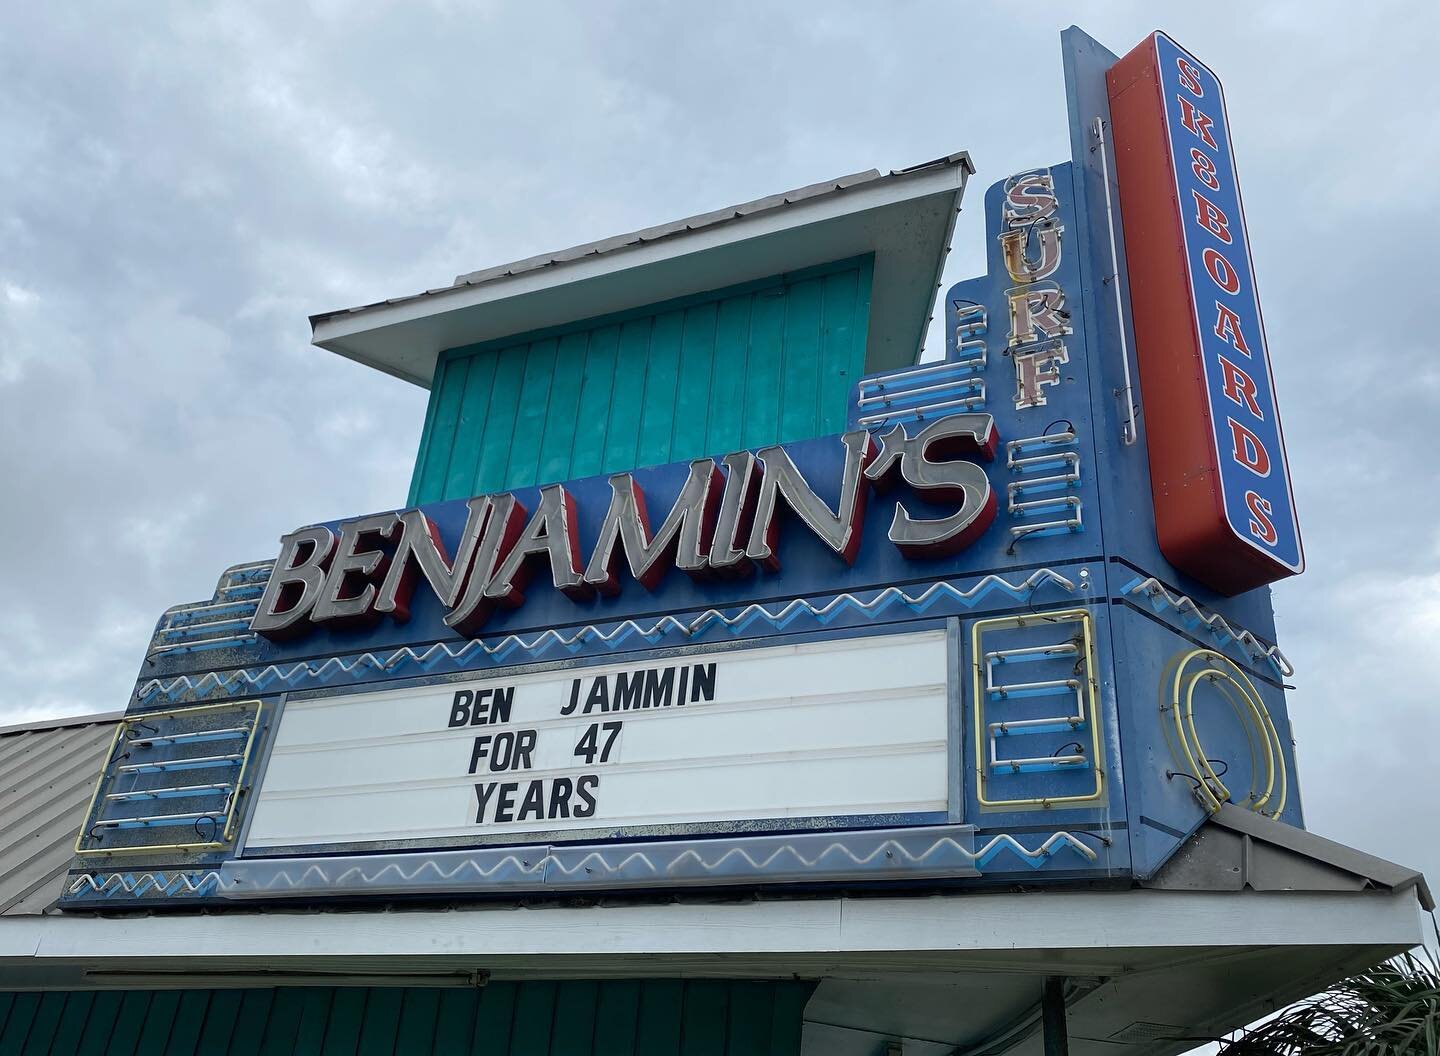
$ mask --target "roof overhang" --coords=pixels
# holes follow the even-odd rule
[[[1178,1053],[1422,941],[1420,904],[1412,890],[1328,892],[1072,891],[593,905],[477,905],[464,908],[337,912],[242,912],[205,915],[0,917],[0,989],[211,988],[287,985],[469,986],[483,979],[586,979],[666,977],[803,978],[823,979],[805,1011],[805,1051],[837,1056],[870,1056],[887,1039],[903,1040],[906,1052],[1041,1056],[1039,995],[1045,976],[1066,976],[1070,1050],[1078,1056],[1108,1056],[1120,1043],[1152,1056]]]
[[[910,365],[917,360],[929,321],[965,184],[974,167],[962,152],[934,162],[882,176],[874,170],[751,203],[458,278],[455,285],[417,295],[312,317],[313,344],[428,389],[441,351],[578,321],[861,255],[874,254],[866,372]]]

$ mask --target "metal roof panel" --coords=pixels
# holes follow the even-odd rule
[[[15,916],[42,913],[55,901],[72,857],[75,837],[84,819],[103,759],[113,738],[117,717],[111,714],[0,731],[0,915]]]
[[[876,261],[865,369],[875,370],[910,364],[918,355],[965,182],[973,170],[967,154],[959,153],[884,174],[873,168],[707,212],[457,276],[452,286],[312,316],[313,343],[423,387],[429,387],[441,351],[560,325],[850,257],[871,254]]]

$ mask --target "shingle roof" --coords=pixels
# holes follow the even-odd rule
[[[30,915],[43,913],[58,899],[61,883],[74,853],[75,839],[87,810],[103,760],[111,743],[119,713],[0,729],[0,915]]]

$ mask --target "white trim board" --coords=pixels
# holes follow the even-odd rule
[[[509,968],[545,975],[633,975],[637,959],[654,975],[685,965],[693,974],[815,974],[882,963],[902,970],[983,964],[1029,970],[1051,961],[1118,971],[1135,951],[1275,947],[1410,947],[1422,941],[1421,914],[1414,893],[1182,893],[1136,890],[1123,892],[989,893],[898,898],[850,898],[701,904],[526,907],[486,905],[454,910],[224,913],[107,917],[55,915],[0,918],[0,967],[69,962],[93,966],[169,962],[214,968],[251,962],[278,968],[340,958],[353,967],[435,963],[458,959],[499,974]]]

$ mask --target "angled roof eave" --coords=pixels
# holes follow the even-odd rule
[[[975,170],[964,152],[884,175],[872,170],[666,224],[458,277],[453,285],[365,306],[311,316],[314,344],[428,389],[439,356],[444,350],[568,323],[869,253],[875,256],[866,369],[872,371],[915,363],[926,331],[966,180]]]
[[[1377,889],[1397,895],[1412,892],[1420,908],[1428,912],[1435,908],[1435,901],[1422,873],[1227,802],[1154,875],[1142,881],[1142,886],[1163,890],[1213,891],[1222,890],[1358,892]]]
[[[1425,877],[1421,871],[1389,861],[1296,827],[1283,824],[1248,810],[1226,803],[1213,820],[1216,824],[1242,835],[1265,841],[1292,853],[1362,877],[1374,885],[1395,891],[1414,890],[1418,901],[1427,912],[1434,910],[1436,903]]]

